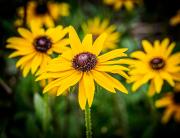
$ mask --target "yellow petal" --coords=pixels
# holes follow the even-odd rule
[[[102,66],[104,65],[99,66],[97,65],[95,69],[95,70],[109,72],[113,72],[115,70],[120,70],[129,71],[129,68],[119,65],[112,65],[110,66],[106,65]]]
[[[164,49],[165,50],[166,50],[170,42],[169,38],[165,38],[161,43],[161,45]]]
[[[174,112],[174,109],[172,108],[167,108],[164,113],[162,120],[162,123],[167,123]]]
[[[110,74],[104,73],[102,72],[103,75],[109,79],[112,84],[113,84],[115,88],[122,92],[127,94],[128,93],[127,89],[123,86],[121,82],[114,78],[109,75]]]
[[[35,37],[37,36],[44,35],[45,32],[44,29],[41,28],[35,20],[32,20],[30,23],[30,27],[32,32]]]
[[[47,30],[46,34],[52,39],[53,43],[55,43],[60,40],[64,37],[65,37],[65,36],[68,32],[68,28],[64,28],[63,30],[63,27],[59,25],[60,26],[58,26],[55,28],[51,28]]]
[[[153,77],[154,77],[154,75],[150,73],[148,74],[147,74],[142,78],[137,81],[133,84],[132,90],[135,91],[141,86],[146,83]]]
[[[153,49],[152,50],[152,45],[149,41],[145,40],[143,40],[142,43],[144,49],[146,53],[150,53]]]
[[[156,75],[154,79],[155,88],[158,93],[160,93],[161,89],[162,89],[163,81],[163,79],[159,76],[161,75]]]
[[[27,63],[26,62],[26,65],[24,65],[23,71],[22,74],[23,72],[23,77],[26,77],[28,74],[30,70],[31,66],[31,62]]]
[[[57,53],[62,53],[68,50],[69,50],[71,49],[65,46],[69,45],[70,41],[69,43],[69,39],[64,39],[58,42],[52,46],[53,51]]]
[[[108,79],[110,78],[105,77],[102,73],[94,70],[91,71],[91,72],[95,81],[101,86],[107,90],[111,92],[115,93],[114,87],[113,86],[110,80]]]
[[[122,49],[117,49],[102,55],[98,57],[98,61],[100,62],[104,62],[118,57],[127,56],[124,52],[128,50],[127,48],[120,48]]]
[[[165,79],[171,86],[174,86],[175,84],[172,77],[168,72],[162,71],[160,73],[161,78]]]
[[[13,53],[9,55],[9,58],[14,58],[14,57],[27,55],[32,53],[32,51],[17,51],[13,52]]]
[[[32,61],[31,68],[32,74],[34,74],[39,66],[41,65],[42,59],[42,55],[38,53],[38,54],[35,55]]]
[[[11,37],[6,41],[9,43],[13,45],[19,46],[19,45],[23,47],[27,46],[27,47],[32,45],[30,44],[32,43],[30,43],[23,38],[17,37]]]
[[[173,44],[172,42],[165,53],[165,56],[168,57],[172,52],[176,44],[176,43],[173,42]]]
[[[58,89],[57,94],[57,96],[61,95],[65,90],[71,86],[75,85],[81,78],[82,76],[82,72],[75,71],[77,72],[74,73],[70,76],[66,77],[62,80],[61,85]]]
[[[82,80],[80,80],[79,85],[78,99],[81,109],[84,110],[86,105],[86,97],[84,85]]]
[[[85,52],[90,51],[90,50],[92,47],[92,34],[87,34],[84,38],[82,42],[83,48]]]
[[[34,41],[33,40],[33,36],[31,32],[26,29],[22,28],[18,28],[18,31],[20,35],[30,42]]]
[[[87,73],[89,72],[85,73],[84,74],[82,79],[84,86],[85,92],[88,102],[90,108],[91,106],[93,101],[95,88],[93,77],[92,77],[91,73]]]
[[[163,98],[159,100],[158,99],[155,103],[155,106],[158,108],[167,106],[172,103],[171,98],[170,97],[166,97],[164,98]]]
[[[49,73],[44,73],[37,78],[36,81],[42,80],[43,79],[47,79],[51,78],[55,79],[69,76],[70,75],[75,72],[71,70],[67,71],[61,72],[51,72],[53,73],[49,72],[51,73],[47,72]]]
[[[154,81],[152,79],[149,87],[148,94],[149,96],[153,96],[154,95],[156,90],[155,89]]]
[[[83,49],[81,48],[83,48],[80,40],[75,30],[71,25],[69,28],[69,33],[70,45],[72,49],[74,54],[77,54],[83,51]]]
[[[135,51],[137,52],[133,52],[130,56],[134,58],[136,58],[142,60],[146,60],[147,58],[145,53],[141,51]]]
[[[27,55],[23,57],[19,60],[18,61],[16,64],[16,66],[17,68],[28,61],[29,60],[33,58],[35,54],[31,54]]]
[[[103,48],[105,40],[106,40],[107,35],[108,34],[104,33],[100,35],[95,41],[92,47],[91,52],[94,53],[97,57],[99,55]]]

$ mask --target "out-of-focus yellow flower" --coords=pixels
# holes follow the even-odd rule
[[[21,67],[19,68],[23,70],[23,77],[27,76],[28,72],[31,70],[33,74],[39,69],[39,73],[45,68],[47,64],[51,59],[50,55],[54,52],[59,53],[63,51],[69,49],[65,46],[69,44],[69,40],[63,37],[67,34],[67,28],[63,29],[63,27],[61,26],[57,26],[56,28],[52,28],[45,30],[35,25],[37,24],[33,22],[31,25],[31,32],[27,29],[23,28],[19,28],[18,31],[21,36],[22,37],[12,37],[7,40],[8,43],[6,47],[9,48],[17,50],[9,56],[11,58],[19,56],[21,57],[16,64],[16,67]]]
[[[173,93],[169,93],[167,94],[162,98],[158,100],[157,100],[155,104],[157,108],[160,108],[165,107],[166,109],[163,115],[162,120],[163,123],[167,123],[173,115],[175,120],[175,121],[180,122],[180,83],[178,83],[175,85],[175,89]]]
[[[174,86],[174,80],[180,81],[180,52],[173,54],[171,54],[175,46],[174,42],[170,44],[170,40],[167,38],[161,42],[158,40],[154,41],[154,44],[152,44],[148,41],[143,39],[142,43],[144,51],[136,51],[131,54],[131,57],[135,59],[132,60],[131,70],[129,71],[130,77],[130,78],[129,82],[133,82],[132,90],[135,91],[141,86],[146,83],[150,80],[149,95],[151,95],[151,96],[155,94],[155,92],[159,93],[161,91],[163,84],[164,80],[165,80],[172,86]]]
[[[179,10],[176,15],[171,18],[170,21],[170,25],[175,26],[179,24],[180,24],[180,10]]]
[[[99,17],[96,17],[96,18],[88,20],[87,23],[82,24],[82,27],[84,34],[88,34],[88,33],[93,35],[93,37],[94,41],[97,37],[103,33],[106,33],[108,35],[105,41],[104,45],[103,50],[112,49],[114,49],[117,45],[118,40],[119,42],[120,33],[116,31],[117,27],[115,25],[111,25],[109,24],[109,20],[107,19],[105,19],[101,21]]]
[[[113,6],[114,9],[117,10],[121,9],[123,6],[129,11],[133,10],[135,4],[141,3],[139,2],[142,0],[103,0],[105,4]]]
[[[54,21],[58,20],[60,16],[68,16],[69,14],[69,5],[67,3],[63,3],[47,2],[42,2],[42,3],[35,1],[30,1],[27,3],[26,16],[26,21],[28,25],[29,25],[31,21],[35,20],[37,25],[41,26],[45,25],[47,27],[54,27]],[[18,15],[20,18],[15,21],[15,25],[17,26],[21,26],[23,23],[25,13],[24,12],[24,7],[20,7],[18,10]]]
[[[128,48],[123,48],[114,50],[105,54],[101,55],[100,54],[102,50],[104,42],[107,36],[105,33],[104,33],[97,38],[93,44],[92,34],[88,34],[83,38],[82,44],[76,32],[73,27],[69,27],[69,36],[71,49],[65,52],[60,56],[50,61],[47,67],[45,72],[38,77],[37,80],[50,79],[50,78],[55,79],[47,85],[44,89],[44,93],[49,91],[55,87],[58,87],[57,96],[62,94],[68,88],[78,83],[79,87],[78,97],[80,106],[83,109],[85,109],[86,102],[87,100],[90,108],[93,101],[95,89],[95,85],[94,81],[101,86],[110,92],[115,93],[115,88],[116,89],[122,92],[127,93],[127,91],[123,84],[107,73],[119,74],[124,77],[128,77],[125,72],[129,69],[121,64],[126,64],[126,59],[121,59],[121,57],[128,56],[124,53]]]

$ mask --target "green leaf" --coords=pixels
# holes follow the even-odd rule
[[[48,95],[45,95],[43,99],[38,93],[35,93],[34,98],[34,103],[35,113],[37,118],[40,122],[44,131],[46,131],[48,128],[52,119],[52,117],[50,109],[48,102],[49,98],[48,100]]]

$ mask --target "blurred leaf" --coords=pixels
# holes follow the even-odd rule
[[[34,101],[35,113],[37,117],[38,120],[40,121],[44,131],[46,131],[48,128],[50,124],[52,117],[52,116],[49,105],[48,104],[48,95],[45,95],[44,99],[37,93],[35,93],[34,97]]]

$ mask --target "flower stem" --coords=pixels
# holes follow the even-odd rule
[[[91,121],[91,112],[88,104],[86,104],[85,113],[85,119],[86,133],[86,138],[92,138],[92,134]]]

